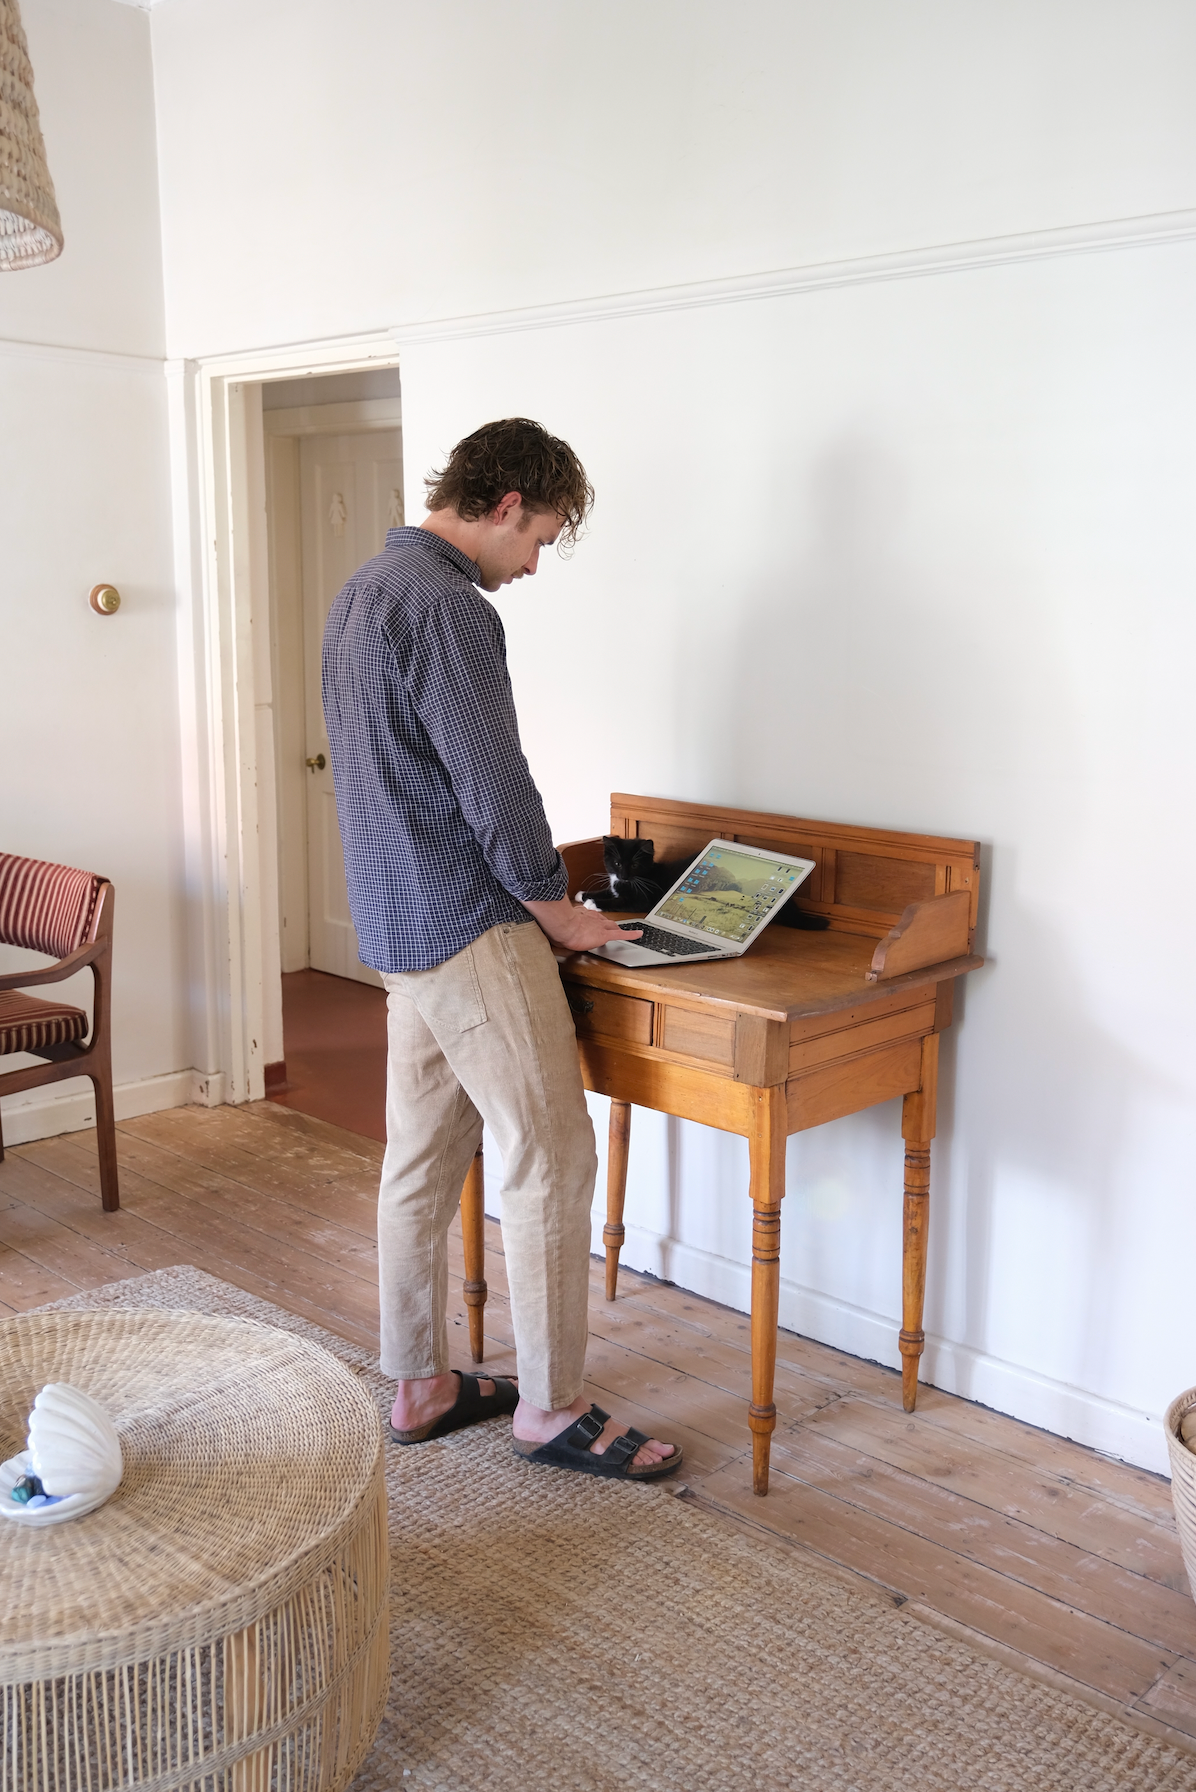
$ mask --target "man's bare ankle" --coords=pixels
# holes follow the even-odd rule
[[[401,1429],[406,1428],[405,1421],[417,1424],[450,1408],[457,1399],[460,1385],[456,1373],[451,1371],[443,1374],[397,1381],[391,1421]]]
[[[458,1371],[450,1371],[442,1375],[397,1381],[390,1422],[399,1430],[409,1429],[441,1416],[455,1405],[461,1394],[461,1383]],[[479,1376],[479,1393],[484,1397],[495,1394],[495,1379]]]
[[[574,1418],[589,1410],[589,1403],[582,1394],[570,1405],[557,1408],[538,1408],[521,1397],[513,1416],[513,1434],[522,1441],[547,1441],[567,1427]]]

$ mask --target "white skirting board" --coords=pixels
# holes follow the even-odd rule
[[[1161,1416],[1133,1409],[1034,1373],[1025,1367],[928,1334],[921,1364],[921,1381],[1169,1478],[1170,1470]],[[887,1317],[866,1311],[781,1278],[778,1321],[782,1327],[855,1356],[899,1369],[899,1316]],[[644,1271],[745,1314],[750,1311],[750,1267],[628,1225],[621,1260],[630,1268]],[[602,1219],[595,1207],[592,1250],[602,1256]],[[496,1191],[487,1190],[487,1211],[501,1211]]]
[[[81,1078],[0,1099],[5,1147],[12,1146],[95,1126],[95,1095],[89,1080]],[[207,1106],[221,1105],[225,1096],[223,1074],[207,1074],[189,1069],[114,1085],[114,1103],[117,1121],[190,1103]]]

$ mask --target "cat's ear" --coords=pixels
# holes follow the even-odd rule
[[[636,841],[638,846],[650,854],[654,856],[654,841],[651,839],[641,838]]]
[[[621,837],[606,835],[602,837],[603,849],[612,847],[621,843]]]

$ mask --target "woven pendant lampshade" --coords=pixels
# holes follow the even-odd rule
[[[62,252],[63,240],[53,184],[48,170],[33,87],[33,74],[16,0],[0,0],[0,271],[34,266],[53,260]]]

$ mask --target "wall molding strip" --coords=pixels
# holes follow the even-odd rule
[[[788,297],[834,288],[970,271],[1024,262],[1133,248],[1156,247],[1196,240],[1196,208],[1143,216],[808,265],[721,280],[641,290],[539,306],[394,325],[390,335],[398,346],[430,345],[465,338],[608,321],[624,318]]]
[[[162,377],[166,366],[166,357],[145,356],[113,351],[105,351],[13,338],[0,337],[0,357],[54,362],[118,372],[134,372]]]
[[[645,289],[520,308],[413,321],[344,337],[212,352],[188,358],[143,356],[0,336],[0,356],[63,362],[116,371],[135,371],[157,375],[181,372],[188,360],[225,379],[292,378],[395,364],[398,348],[523,331],[553,328],[787,297],[841,287],[972,271],[1025,262],[1129,249],[1167,246],[1196,240],[1196,208],[818,263],[712,281]]]

